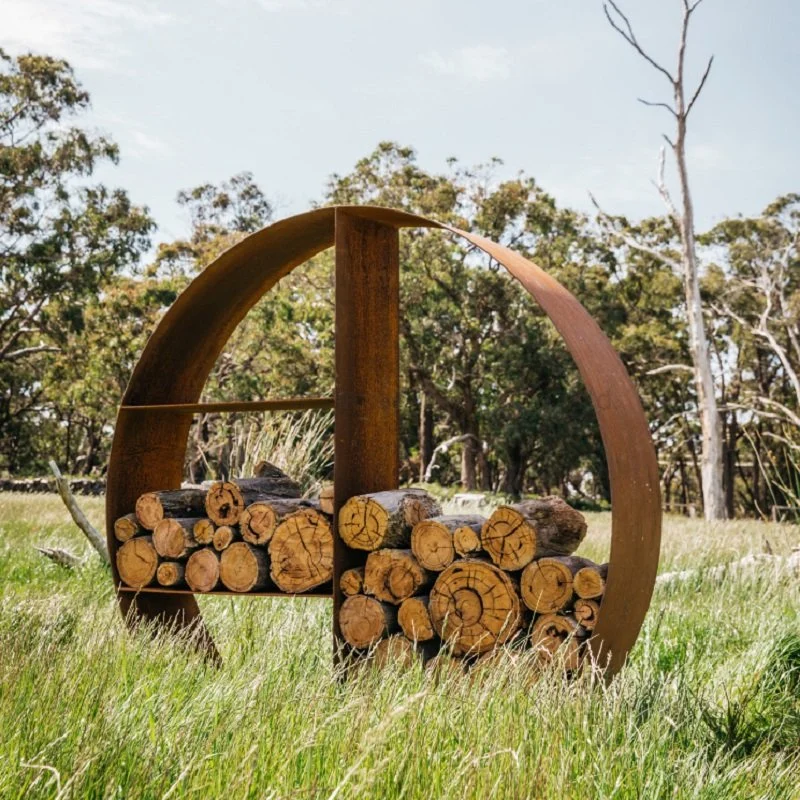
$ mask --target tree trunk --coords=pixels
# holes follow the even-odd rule
[[[420,565],[410,550],[382,549],[370,553],[367,558],[364,576],[364,592],[373,596],[382,601],[398,605],[408,598],[427,588],[433,583],[434,575]]]
[[[452,647],[453,655],[479,654],[509,640],[517,631],[521,623],[520,601],[515,583],[507,573],[485,561],[474,559],[456,561],[439,575],[430,594],[429,612],[434,629],[443,641]]]
[[[289,593],[304,592],[330,581],[333,575],[333,534],[330,522],[320,513],[310,508],[296,511],[285,518],[277,527],[268,545],[270,561],[270,574],[273,581],[282,591]]]
[[[411,548],[416,558],[425,569],[436,571],[442,571],[453,562],[456,556],[454,537],[456,531],[464,526],[474,532],[479,533],[485,518],[475,515],[446,515],[434,517],[421,521],[414,526],[411,536]]]
[[[155,579],[159,560],[151,535],[135,537],[126,542],[117,550],[116,557],[117,568],[121,579],[125,584],[133,588],[138,589],[151,585]]]
[[[262,590],[269,582],[269,569],[267,556],[263,549],[256,547],[244,542],[235,542],[223,550],[220,558],[219,577],[225,587],[234,592],[243,593]]]
[[[461,484],[466,491],[475,491],[477,487],[476,472],[476,458],[477,454],[476,441],[471,434],[466,435],[463,441],[461,455]]]
[[[235,525],[239,523],[241,515],[245,507],[260,501],[268,502],[276,497],[299,498],[301,493],[299,485],[279,470],[273,467],[273,473],[267,476],[256,478],[240,478],[229,481],[220,481],[212,484],[207,493],[205,507],[207,516],[218,525]]]
[[[501,506],[497,508],[483,527],[481,535],[482,545],[495,564],[505,570],[520,570],[536,558],[555,555],[569,555],[580,545],[586,533],[587,527],[583,515],[573,509],[561,498],[552,496],[536,500],[530,500],[510,506]]]
[[[421,489],[387,491],[363,495],[349,499],[339,512],[338,534],[347,546],[357,549],[371,551],[386,547],[408,547],[413,526],[423,519],[441,514],[441,508],[436,500]]]
[[[340,610],[339,621],[341,633],[346,642],[356,649],[366,649],[377,643],[383,637],[397,630],[397,609],[393,606],[364,595],[358,595],[345,599]]]
[[[192,517],[198,517],[204,513],[204,506],[207,493],[201,489],[180,489],[175,490],[144,493],[138,498],[135,508],[136,516],[142,526],[149,530],[154,530],[158,522],[167,517],[187,518]]]

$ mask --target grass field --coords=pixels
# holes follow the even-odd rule
[[[469,677],[453,674],[369,669],[343,684],[331,672],[330,601],[205,598],[202,607],[225,662],[215,669],[169,636],[127,635],[118,614],[107,570],[96,564],[78,573],[66,572],[35,553],[34,543],[87,550],[56,497],[0,496],[0,798],[559,798],[800,798],[800,578],[767,569],[718,580],[700,578],[659,587],[629,665],[608,688],[587,675],[569,684],[553,673],[535,682],[523,660]],[[667,517],[660,572],[723,563],[770,545],[775,553],[787,553],[800,542],[799,528],[745,521],[708,526],[700,522]],[[595,514],[582,553],[599,560],[607,554],[610,516]],[[95,523],[101,524],[102,500],[84,501]]]

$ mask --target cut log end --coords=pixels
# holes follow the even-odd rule
[[[411,641],[424,642],[434,639],[436,635],[432,624],[428,608],[429,598],[425,597],[412,597],[405,600],[400,606],[398,612],[398,623],[405,636]]]
[[[117,550],[116,557],[117,568],[121,579],[126,585],[136,589],[143,588],[152,584],[155,578],[158,566],[158,554],[153,544],[152,536],[147,535],[135,537],[126,542]]]
[[[587,565],[576,573],[574,580],[574,589],[576,594],[583,599],[596,599],[601,597],[604,593],[608,570],[608,564],[601,565]]]
[[[160,585],[167,587],[177,587],[183,585],[185,572],[185,565],[177,562],[163,562],[158,566],[157,573],[157,580]]]
[[[356,649],[366,649],[372,646],[396,628],[396,609],[373,598],[362,595],[346,598],[342,605],[339,616],[339,624],[342,636],[349,645]]]
[[[184,559],[199,546],[193,534],[194,525],[198,521],[194,519],[177,519],[167,518],[157,523],[153,533],[153,543],[159,555],[167,559]]]
[[[453,543],[456,553],[463,558],[465,558],[479,554],[482,549],[480,535],[480,531],[476,532],[472,527],[466,526],[462,526],[457,528],[453,535]]]
[[[369,551],[379,548],[382,544],[386,535],[389,519],[389,514],[379,503],[368,497],[355,497],[347,501],[339,513],[339,534],[342,539],[349,547]]]
[[[321,488],[319,496],[319,503],[322,512],[328,515],[334,515],[334,485],[331,483],[326,483]]]
[[[168,517],[183,518],[196,517],[201,514],[205,501],[205,491],[201,489],[180,489],[145,493],[138,498],[135,507],[135,514],[142,527],[153,531],[159,522]]]
[[[213,591],[218,586],[220,575],[220,561],[215,552],[209,548],[203,548],[192,553],[187,562],[185,572],[185,579],[190,588],[195,592],[202,593]]]
[[[196,542],[201,545],[207,545],[212,544],[215,530],[215,526],[211,519],[198,519],[193,526],[193,532]]]
[[[581,640],[585,637],[585,632],[572,615],[546,614],[536,619],[531,632],[531,641],[538,654],[540,660],[549,661],[556,657],[563,658],[565,668],[569,670],[575,670],[579,667],[581,658]]]
[[[594,630],[600,609],[600,603],[595,600],[581,598],[575,601],[574,609],[574,613],[576,620],[580,626],[588,631]]]
[[[456,555],[453,539],[453,533],[447,525],[435,519],[428,519],[420,522],[413,527],[411,538],[411,548],[419,563],[426,569],[438,572],[443,570],[452,563]]]
[[[144,534],[144,529],[137,519],[135,514],[131,513],[124,516],[118,519],[114,522],[114,535],[118,542],[123,543],[138,535]]]
[[[483,561],[470,559],[456,562],[439,575],[431,591],[429,609],[432,623],[438,635],[452,647],[454,655],[476,654],[484,652],[509,640],[520,626],[520,603],[517,591],[510,577],[500,569]]]
[[[220,579],[225,587],[232,591],[242,593],[261,590],[267,583],[269,578],[269,569],[266,553],[262,550],[244,542],[237,542],[224,549],[221,556],[219,569]]]
[[[520,512],[510,506],[500,506],[485,523],[481,532],[481,543],[483,548],[498,567],[507,570],[516,570],[521,569],[531,562],[536,554],[536,531]]]
[[[239,523],[241,514],[245,506],[243,495],[236,483],[226,481],[213,483],[207,493],[205,506],[208,517],[217,525],[234,525]]]
[[[433,583],[433,574],[421,566],[410,550],[396,549],[382,549],[370,553],[366,562],[364,578],[364,592],[396,606]]]
[[[570,606],[573,596],[573,576],[585,562],[581,559],[573,557],[552,557],[540,559],[526,566],[521,575],[520,588],[523,601],[529,609],[542,614],[553,613]]]
[[[363,592],[364,567],[356,567],[345,570],[342,574],[340,578],[339,584],[341,592],[347,597],[354,596]]]
[[[251,544],[260,545],[266,544],[272,536],[277,525],[277,516],[272,506],[265,502],[256,502],[245,508],[240,515],[240,526],[243,540]]]
[[[333,532],[327,519],[314,509],[306,508],[289,515],[279,524],[269,543],[270,571],[273,582],[283,591],[289,593],[304,592],[330,581],[333,574]]]
[[[236,533],[235,529],[230,526],[220,526],[215,530],[212,541],[213,546],[216,551],[220,552],[231,546],[235,539]]]

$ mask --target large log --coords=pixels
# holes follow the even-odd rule
[[[265,587],[269,580],[269,566],[267,556],[264,550],[251,545],[245,542],[236,542],[223,550],[220,561],[220,579],[225,587],[235,592],[246,592],[257,591]]]
[[[363,592],[364,566],[356,567],[345,570],[341,575],[339,584],[341,592],[347,597],[354,596]]]
[[[114,522],[114,533],[115,537],[120,543],[124,543],[135,536],[144,534],[145,530],[138,521],[135,514],[131,513],[124,516],[118,519]]]
[[[477,515],[447,515],[434,517],[418,522],[413,528],[411,536],[411,548],[419,563],[427,569],[438,572],[443,570],[452,563],[456,556],[455,533],[460,529],[467,529],[478,536],[486,519]]]
[[[371,493],[350,498],[339,511],[338,532],[345,545],[357,549],[371,551],[386,547],[409,547],[412,527],[423,519],[441,515],[441,508],[436,500],[422,489],[408,489]]]
[[[580,664],[581,654],[581,643],[587,632],[580,626],[572,615],[546,614],[537,618],[531,630],[531,641],[533,646],[537,651],[539,659],[546,662],[551,660],[555,657],[563,658],[566,670],[576,670]]]
[[[192,553],[186,564],[185,579],[190,588],[195,592],[211,592],[218,586],[220,575],[220,564],[218,556],[213,549],[205,547]]]
[[[560,497],[546,497],[541,499],[529,500],[513,505],[506,505],[498,507],[484,525],[481,534],[482,545],[495,564],[503,569],[512,571],[522,569],[536,558],[557,555],[569,555],[579,546],[585,536],[587,527],[583,515],[573,509]]]
[[[571,606],[574,592],[573,587],[574,576],[591,562],[577,556],[543,557],[527,565],[520,576],[520,587],[522,600],[529,609],[540,614],[554,613]]]
[[[151,585],[155,578],[159,560],[151,535],[135,537],[126,542],[117,550],[116,557],[117,568],[121,579],[124,583],[133,588],[139,589]]]
[[[521,623],[520,601],[516,587],[510,576],[487,561],[476,559],[466,559],[455,562],[438,576],[430,594],[429,610],[433,627],[442,640],[450,645],[454,655],[476,654],[484,652],[509,640],[517,631]]]
[[[159,564],[156,575],[158,584],[162,586],[174,588],[184,585],[185,567],[183,563],[166,561]]]
[[[366,649],[377,643],[383,637],[397,630],[397,611],[396,607],[380,602],[374,598],[363,595],[345,598],[340,610],[339,623],[341,632],[346,642],[356,649]]]
[[[278,526],[269,543],[270,573],[273,581],[283,591],[289,593],[304,592],[330,581],[333,574],[333,532],[326,517],[311,507],[294,512],[286,517]]]
[[[137,519],[143,527],[149,530],[154,530],[157,523],[167,517],[182,518],[200,517],[204,512],[204,508],[206,493],[203,489],[192,488],[166,491],[150,492],[141,495],[136,502],[135,511]]]
[[[242,538],[247,542],[254,545],[263,545],[268,543],[279,523],[289,515],[303,508],[319,508],[313,502],[306,499],[273,497],[254,502],[244,508],[240,516],[240,527]]]
[[[405,636],[411,641],[422,642],[433,640],[436,636],[431,620],[428,608],[429,596],[411,597],[403,601],[398,610],[398,623]]]
[[[386,548],[368,553],[364,576],[364,592],[392,605],[398,605],[406,599],[430,586],[433,582],[434,574],[421,566],[410,550]]]
[[[299,497],[301,493],[300,486],[278,469],[274,467],[275,475],[255,478],[240,478],[229,481],[219,481],[212,484],[207,493],[205,504],[206,515],[217,525],[235,525],[239,523],[241,514],[245,507],[259,501],[268,501],[274,497]]]
[[[199,546],[194,535],[194,529],[197,519],[166,518],[156,524],[153,534],[153,542],[157,552],[163,558],[171,560],[180,560],[185,558]]]
[[[600,597],[604,594],[608,571],[608,564],[597,565],[590,562],[574,576],[574,588],[577,595],[583,599],[596,599]]]

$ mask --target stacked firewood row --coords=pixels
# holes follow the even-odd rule
[[[330,582],[333,574],[333,552],[332,503],[330,498],[302,499],[299,485],[274,466],[263,462],[257,470],[258,477],[215,482],[203,487],[145,493],[137,499],[134,511],[115,521],[114,534],[120,545],[116,554],[116,564],[122,583],[134,589],[156,586],[202,593],[222,590],[245,593],[261,591],[295,593],[306,592]]]
[[[343,542],[351,549],[351,561],[357,561],[356,551],[361,551],[363,564],[346,570],[340,577],[340,589],[345,596],[339,616],[341,635],[355,651],[371,651],[381,659],[391,652],[406,659],[444,652],[456,657],[474,658],[511,643],[536,648],[542,659],[549,660],[558,650],[569,670],[577,668],[587,639],[596,624],[608,568],[572,554],[586,537],[586,519],[559,497],[549,497],[498,507],[488,519],[477,515],[443,515],[439,504],[422,490],[399,490],[368,494],[350,499],[339,511],[338,532]]]

